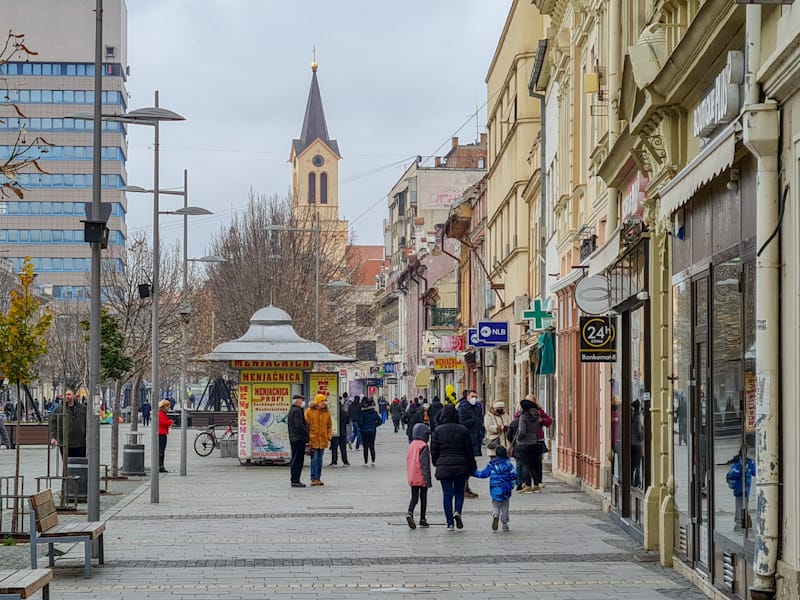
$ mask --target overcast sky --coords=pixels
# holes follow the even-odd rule
[[[316,45],[320,87],[330,136],[338,141],[343,158],[340,164],[340,217],[349,220],[358,244],[381,244],[387,194],[414,156],[446,153],[454,133],[466,144],[475,141],[479,131],[485,131],[485,107],[474,119],[469,116],[486,103],[486,75],[512,0],[405,0],[401,2],[353,0],[128,0],[129,109],[153,105],[153,90],[160,90],[160,105],[185,115],[188,121],[160,126],[161,189],[181,189],[183,168],[189,171],[189,204],[213,210],[211,217],[190,217],[189,256],[207,255],[208,237],[229,225],[232,215],[243,210],[251,190],[257,194],[287,194],[290,184],[289,153],[292,139],[299,137],[311,76],[312,47]],[[152,129],[133,126],[129,128],[128,184],[153,187]],[[152,201],[144,195],[129,194],[128,229],[152,229]],[[181,239],[182,218],[162,215],[160,231],[164,243]],[[161,196],[162,211],[180,206],[181,197]]]

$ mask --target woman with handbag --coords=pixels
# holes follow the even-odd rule
[[[484,418],[485,437],[488,454],[490,458],[495,456],[497,447],[501,446],[508,450],[509,443],[506,434],[509,425],[511,421],[510,415],[505,411],[505,403],[497,400],[487,412]]]
[[[543,428],[551,426],[552,420],[540,406],[536,398],[533,394],[527,394],[526,399],[532,402],[539,416],[537,431],[537,437],[538,441],[537,448],[538,452],[534,456],[532,475],[534,491],[538,491],[545,487],[543,483],[543,471],[542,460],[543,454],[549,452],[546,442]]]

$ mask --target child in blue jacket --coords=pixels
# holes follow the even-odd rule
[[[733,494],[735,499],[735,530],[741,529],[745,522],[749,523],[749,516],[745,516],[745,510],[744,505],[749,496],[752,478],[756,475],[756,467],[754,462],[751,458],[744,456],[744,448],[733,460],[732,465],[726,475],[726,480],[729,488],[733,490]],[[743,466],[743,459],[745,462]]]
[[[490,495],[492,499],[492,528],[495,532],[498,528],[498,522],[502,520],[502,527],[504,531],[509,531],[509,507],[510,499],[516,480],[516,468],[508,458],[507,449],[499,445],[495,450],[496,454],[483,470],[475,470],[473,477],[490,479]]]

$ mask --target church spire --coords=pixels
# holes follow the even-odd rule
[[[312,77],[300,138],[293,141],[295,155],[298,155],[317,139],[319,139],[333,150],[339,156],[339,150],[336,141],[329,138],[328,131],[317,76],[316,48],[313,52]]]

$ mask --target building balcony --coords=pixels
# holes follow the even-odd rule
[[[457,316],[459,312],[459,308],[441,308],[431,307],[430,310],[429,326],[432,330],[436,328],[443,329],[455,329]]]

